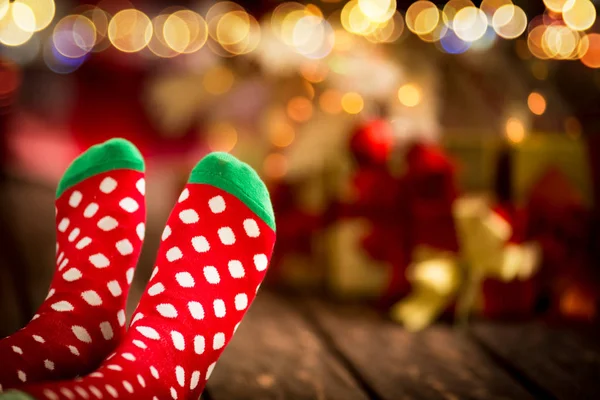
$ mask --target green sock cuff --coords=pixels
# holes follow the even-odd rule
[[[11,390],[0,394],[0,400],[36,400],[35,398],[23,392],[15,390]]]
[[[247,206],[269,226],[275,231],[276,230],[275,219],[273,209],[268,191],[265,185],[253,168],[227,153],[216,152],[208,155],[201,160],[194,168],[191,173],[189,180],[190,183],[208,184],[219,188],[233,195],[239,199]]]
[[[129,169],[143,172],[145,167],[143,158],[138,149],[130,142],[121,138],[113,138],[101,144],[92,146],[88,150],[73,161],[63,176],[58,186],[56,196],[58,198],[68,189],[90,177],[108,171],[119,169]]]

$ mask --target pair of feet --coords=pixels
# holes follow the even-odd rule
[[[144,162],[138,150],[124,139],[114,139],[90,149],[72,163],[58,186],[56,203],[57,245],[56,271],[47,297],[29,325],[0,342],[0,392],[14,389],[0,395],[0,399],[161,399],[198,399],[218,358],[233,335],[263,280],[275,241],[275,221],[268,191],[254,170],[228,154],[214,153],[207,156],[196,165],[167,222],[151,279],[127,330],[124,306],[145,234],[145,197]]]

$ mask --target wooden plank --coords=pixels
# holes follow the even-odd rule
[[[464,333],[448,326],[437,325],[418,333],[410,333],[397,324],[383,319],[372,311],[360,306],[332,306],[316,301],[310,301],[307,307],[324,333],[347,360],[355,371],[380,398],[387,400],[410,399],[441,399],[446,400],[469,399],[518,399],[533,398],[528,392],[510,378],[508,374],[490,360]]]
[[[323,399],[360,400],[368,398],[350,374],[330,352],[300,314],[281,298],[268,292],[261,292],[256,299],[233,339],[218,362],[208,384],[208,397],[213,400]]]
[[[515,367],[516,371],[551,397],[559,399],[600,399],[600,345],[598,332],[592,336],[589,332],[581,333],[565,328],[550,327],[540,323],[533,322],[527,324],[481,323],[476,324],[471,328],[475,337],[501,358]]]

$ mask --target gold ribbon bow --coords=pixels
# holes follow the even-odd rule
[[[462,197],[455,201],[452,209],[460,247],[458,254],[425,247],[417,248],[413,254],[413,261],[407,270],[407,276],[413,287],[412,293],[391,308],[391,317],[401,323],[409,330],[414,331],[420,330],[431,324],[452,302],[456,301],[456,318],[461,323],[466,323],[481,293],[481,286],[485,278],[493,278],[508,282],[516,279],[525,280],[531,277],[539,268],[540,251],[536,243],[532,242],[517,244],[507,243],[512,234],[512,228],[509,223],[492,210],[485,199],[478,197]]]

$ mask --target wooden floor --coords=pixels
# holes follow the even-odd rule
[[[265,291],[260,293],[234,338],[217,364],[204,395],[203,400],[268,399],[337,399],[342,400],[379,399],[390,400],[413,399],[442,399],[446,400],[469,399],[600,399],[600,337],[588,332],[548,327],[540,323],[511,324],[491,323],[473,323],[468,330],[459,330],[450,326],[438,325],[419,333],[410,333],[366,308],[358,306],[338,305],[312,299],[284,297]]]

